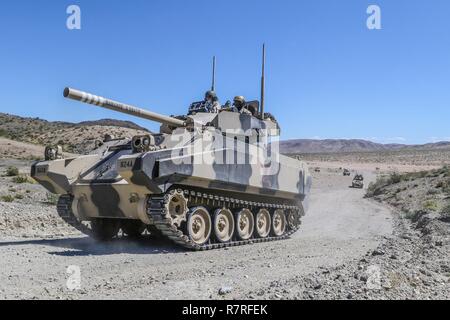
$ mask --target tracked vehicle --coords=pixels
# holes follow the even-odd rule
[[[188,115],[173,117],[164,116],[129,105],[70,88],[64,90],[65,97],[86,103],[122,112],[161,123],[160,132],[119,140],[107,139],[90,154],[66,159],[59,148],[50,146],[46,150],[46,160],[33,163],[31,170],[32,177],[51,192],[60,195],[57,207],[58,212],[63,219],[81,231],[98,239],[107,240],[116,237],[122,229],[123,234],[133,237],[140,236],[146,228],[152,235],[162,236],[188,249],[201,250],[259,242],[285,239],[299,229],[301,217],[305,214],[303,204],[310,190],[311,178],[305,163],[276,153],[276,143],[269,143],[272,137],[279,135],[279,126],[272,116],[264,113],[264,79],[263,75],[261,103],[256,100],[247,104],[253,107],[252,115],[224,110],[220,112],[206,112],[207,108],[189,109]]]
[[[361,189],[364,188],[364,179],[362,174],[356,174],[352,181],[352,186],[353,188],[357,188]]]

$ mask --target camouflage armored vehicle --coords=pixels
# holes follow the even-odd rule
[[[160,132],[124,139],[106,139],[90,154],[65,159],[60,148],[51,146],[46,149],[46,159],[32,164],[31,176],[48,190],[60,196],[57,206],[58,212],[63,219],[81,231],[97,239],[106,240],[116,237],[122,229],[122,234],[134,237],[139,236],[147,229],[150,233],[165,237],[186,248],[200,250],[258,242],[285,239],[300,228],[300,219],[305,213],[303,205],[310,191],[311,179],[305,163],[281,155],[274,151],[276,144],[269,144],[270,138],[279,133],[279,127],[276,121],[264,112],[263,102],[253,101],[251,105],[259,107],[251,114],[229,111],[209,112],[207,108],[189,108],[188,116],[168,117],[74,89],[65,88],[64,97],[160,122]]]
[[[344,169],[343,172],[343,176],[350,176],[350,170],[346,169]]]
[[[364,186],[364,180],[363,175],[359,174],[356,174],[354,178],[353,177],[352,186],[354,188],[361,188],[361,190]]]

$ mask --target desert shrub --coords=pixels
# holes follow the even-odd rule
[[[388,185],[389,185],[389,178],[383,177],[385,176],[379,176],[376,181],[370,183],[366,192],[366,197],[373,197],[384,193],[383,189]]]
[[[404,218],[412,220],[415,219],[416,215],[416,212],[412,211],[405,211],[404,210],[403,215]]]
[[[17,194],[13,197],[15,197],[15,199],[23,199],[23,195],[19,194]]]
[[[12,181],[15,183],[19,184],[28,183],[33,184],[37,182],[34,179],[27,175],[19,175],[14,177],[13,177]]]
[[[47,192],[46,194],[46,198],[45,203],[51,205],[56,205],[58,201],[59,197],[58,195],[51,193]]]
[[[426,171],[420,171],[422,172],[418,172],[417,175],[419,178],[424,178],[428,176],[428,172]]]
[[[389,183],[391,184],[395,184],[400,183],[403,179],[404,177],[398,173],[394,172],[393,174],[392,172],[389,178]]]
[[[76,151],[77,147],[77,146],[73,144],[68,144],[70,145],[65,145],[63,149],[66,149],[63,151],[74,153]]]
[[[440,170],[440,174],[444,176],[445,177],[450,177],[450,166],[445,166],[441,169]]]
[[[448,180],[444,180],[439,182],[438,183],[436,187],[438,188],[441,188],[443,192],[450,195],[450,179],[446,179]]]
[[[438,205],[436,201],[434,200],[426,200],[423,204],[423,208],[426,210],[437,211],[438,207]]]
[[[8,137],[9,136],[7,131],[3,129],[0,129],[0,137]]]
[[[6,172],[6,176],[13,177],[13,176],[17,176],[19,175],[19,171],[17,167],[11,166],[7,168]]]
[[[14,201],[14,197],[11,195],[4,195],[0,197],[0,200],[3,202],[12,202]]]
[[[436,184],[436,188],[443,188],[447,185],[446,181],[442,180],[440,181]]]
[[[15,183],[20,184],[28,182],[26,181],[28,180],[26,175],[19,175],[17,176],[16,176],[11,180]]]

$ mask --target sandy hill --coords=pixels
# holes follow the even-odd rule
[[[57,144],[62,145],[65,152],[81,154],[87,153],[93,149],[95,145],[95,140],[102,140],[105,134],[109,134],[113,135],[117,138],[126,137],[131,137],[135,135],[149,133],[146,129],[128,121],[106,119],[76,123],[53,121],[48,121],[37,118],[26,118],[8,114],[0,113],[0,137],[18,142],[22,142],[28,144],[41,146],[46,145]],[[5,140],[2,145],[9,143]]]

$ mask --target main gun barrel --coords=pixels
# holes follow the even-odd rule
[[[122,103],[99,96],[71,88],[64,88],[64,97],[90,104],[106,108],[112,110],[132,115],[138,117],[166,124],[172,126],[177,127],[181,127],[186,125],[184,121],[174,118],[167,116],[162,115],[126,104]]]

